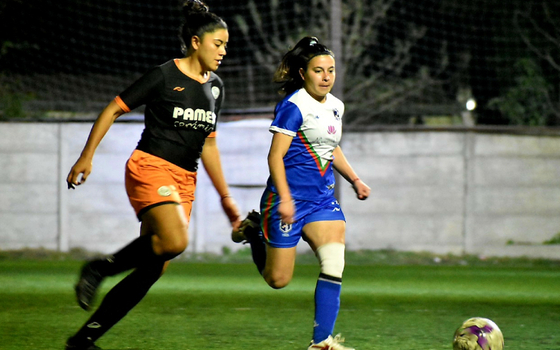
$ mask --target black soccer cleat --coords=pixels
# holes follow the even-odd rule
[[[97,290],[101,283],[104,277],[96,270],[92,267],[92,263],[96,261],[91,261],[84,264],[82,268],[80,278],[78,282],[75,287],[75,290],[78,303],[83,310],[89,311],[94,300],[96,295]]]
[[[232,231],[232,240],[237,243],[247,243],[253,241],[251,240],[259,239],[262,234],[260,225],[261,219],[261,214],[253,209],[242,222],[240,226],[236,231]]]
[[[84,343],[80,344],[75,342],[72,338],[69,338],[65,346],[65,350],[102,350],[100,347],[96,346],[93,342],[89,341],[89,340]]]

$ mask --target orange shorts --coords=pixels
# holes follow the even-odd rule
[[[166,204],[175,203],[183,206],[187,219],[190,219],[196,186],[197,173],[188,171],[178,166],[163,159],[144,152],[139,150],[135,150],[127,161],[125,173],[125,184],[127,193],[131,204],[135,211],[137,216],[140,221],[143,214],[150,209],[156,206]]]

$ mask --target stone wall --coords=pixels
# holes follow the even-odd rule
[[[492,256],[526,256],[556,258],[559,246],[541,244],[560,233],[560,137],[553,135],[521,135],[513,133],[495,133],[474,129],[442,130],[345,132],[342,145],[345,154],[362,179],[372,188],[372,196],[366,201],[357,200],[349,184],[339,180],[339,198],[347,219],[347,249],[391,249],[440,253],[468,253]],[[129,122],[114,124],[96,152],[93,171],[86,184],[73,191],[66,190],[65,177],[80,153],[92,123],[1,123],[0,129],[0,250],[44,247],[64,251],[77,247],[103,252],[112,252],[137,236],[139,225],[126,196],[123,183],[124,164],[137,143],[143,127],[142,123]],[[225,173],[235,199],[244,212],[257,208],[268,173],[266,158],[271,137],[268,131],[269,119],[220,123],[218,139]],[[230,243],[228,222],[221,212],[219,199],[201,166],[191,224],[189,252],[206,252],[219,253],[225,249],[237,250],[242,246]],[[301,250],[309,249],[302,243]]]

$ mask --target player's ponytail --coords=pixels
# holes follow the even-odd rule
[[[334,53],[324,45],[320,43],[316,37],[305,37],[296,44],[294,48],[289,51],[284,55],[280,64],[275,72],[273,79],[274,82],[282,84],[278,92],[283,95],[288,95],[299,89],[303,86],[303,80],[299,74],[300,69],[307,70],[308,63],[313,58],[320,55],[331,55],[334,59]]]
[[[219,29],[227,29],[227,24],[218,16],[210,12],[208,6],[203,2],[199,0],[188,0],[183,3],[182,11],[184,18],[184,22],[179,31],[179,36],[181,43],[181,47],[183,54],[187,55],[191,47],[191,40],[193,36],[198,36],[200,39],[206,33],[211,33]]]

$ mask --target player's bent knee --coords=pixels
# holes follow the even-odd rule
[[[180,254],[185,251],[188,245],[188,237],[177,237],[176,239],[170,239],[160,240],[157,245],[158,246],[154,245],[154,250],[156,254],[165,256],[170,259]]]
[[[184,252],[188,245],[188,243],[185,239],[185,241],[176,241],[169,244],[165,245],[164,249],[164,254],[174,256],[176,256]]]
[[[274,289],[280,289],[285,287],[289,284],[291,280],[291,276],[285,275],[287,274],[271,273],[267,273],[265,269],[263,276],[265,280],[270,287]]]
[[[342,243],[338,243],[334,242],[332,243],[328,243],[321,246],[316,249],[316,255],[320,263],[321,269],[321,273],[334,277],[338,278],[342,278],[343,273],[345,264],[345,245]]]
[[[285,287],[289,284],[290,281],[288,280],[276,279],[268,279],[266,281],[269,286],[274,289],[281,289]]]

